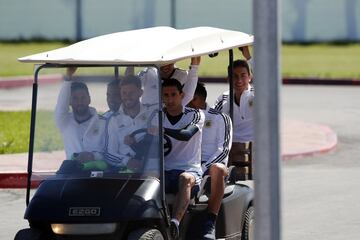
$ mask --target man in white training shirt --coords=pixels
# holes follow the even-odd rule
[[[70,77],[65,81],[59,94],[55,110],[55,116],[56,124],[60,131],[62,136],[67,159],[75,159],[81,162],[86,162],[94,160],[98,160],[102,158],[102,152],[104,144],[104,139],[103,137],[105,120],[97,114],[96,109],[89,106],[91,101],[88,89],[85,83],[79,82],[71,82]],[[75,69],[68,69],[68,75],[71,76]],[[70,111],[70,105],[72,111]]]
[[[192,190],[199,188],[202,173],[201,166],[201,136],[204,119],[204,115],[201,111],[185,107],[181,104],[184,96],[181,83],[175,79],[170,79],[163,82],[162,87],[163,100],[165,105],[164,112],[164,118],[163,123],[165,136],[170,146],[165,155],[165,189],[166,193],[171,193],[176,194],[172,215],[171,224],[171,234],[175,240],[179,235],[179,224],[188,206],[192,194]]]
[[[208,203],[206,218],[200,231],[201,239],[215,239],[215,232],[216,220],[224,193],[225,186],[224,179],[228,174],[227,163],[232,141],[232,124],[229,116],[213,109],[206,104],[207,92],[203,84],[198,83],[193,100],[188,105],[193,108],[203,110],[205,114],[205,121],[202,134],[202,142],[201,146],[202,158],[202,169],[204,173],[203,175],[209,175],[211,178],[211,192]]]
[[[233,137],[233,143],[229,158],[230,165],[234,162],[242,162],[241,157],[245,148],[245,143],[254,141],[254,122],[253,115],[254,93],[254,88],[250,85],[251,77],[250,69],[248,63],[244,60],[237,60],[233,62],[233,79],[234,95],[233,99],[230,99],[228,91],[219,96],[215,104],[214,108],[219,111],[230,114],[230,101],[233,101],[233,124],[234,128]]]
[[[149,106],[143,105],[140,101],[143,91],[141,87],[141,81],[138,76],[128,75],[121,81],[120,86],[121,105],[118,112],[114,114],[109,123],[105,146],[106,152],[105,154],[107,162],[114,167],[122,167],[126,166],[133,169],[142,167],[144,163],[139,158],[139,156],[149,150],[149,145],[139,143],[140,138],[144,137],[147,132],[134,136],[130,134],[137,130],[147,128],[156,113],[156,108],[159,105]]]
[[[104,117],[108,119],[109,118],[115,113],[117,113],[120,107],[121,103],[120,90],[119,86],[120,82],[119,80],[113,80],[107,84],[107,90],[106,94],[107,98],[107,102],[109,109],[108,111],[103,114]]]

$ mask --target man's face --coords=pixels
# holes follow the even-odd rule
[[[233,69],[233,84],[234,90],[235,92],[239,92],[241,93],[248,88],[249,82],[251,79],[251,77],[249,73],[245,67],[238,67]]]
[[[121,100],[122,104],[125,109],[129,109],[134,108],[138,103],[139,105],[140,98],[142,94],[142,90],[132,84],[128,84],[121,86],[120,90]]]
[[[171,64],[165,65],[160,67],[160,74],[161,78],[169,78],[174,69],[174,65],[173,63]]]
[[[118,111],[119,108],[121,104],[120,90],[118,86],[111,85],[107,87],[107,103],[110,110],[114,112]]]
[[[90,97],[87,91],[82,89],[78,89],[71,92],[70,105],[72,108],[74,114],[80,116],[81,116],[85,115],[88,111],[89,106],[90,102]]]
[[[163,95],[163,101],[167,110],[171,111],[172,110],[176,110],[180,108],[182,108],[182,102],[183,96],[184,94],[178,90],[175,86],[166,86],[168,87],[163,87],[162,91]]]
[[[204,104],[204,102],[201,97],[195,94],[193,99],[189,102],[187,106],[191,108],[197,109],[201,109]]]

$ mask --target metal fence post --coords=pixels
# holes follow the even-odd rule
[[[171,0],[170,5],[170,11],[171,17],[170,15],[171,24],[170,22],[171,26],[171,27],[176,28],[176,0]]]
[[[255,217],[256,221],[255,232],[255,239],[260,240],[281,240],[280,226],[281,224],[280,207],[280,152],[279,107],[280,65],[279,49],[280,47],[279,14],[279,0],[254,0],[253,9],[253,17],[255,42],[254,47],[255,69],[254,73],[255,79],[254,81],[256,98],[255,103],[255,204]]]
[[[82,0],[76,0],[75,4],[76,4],[75,10],[76,28],[76,41],[81,41],[83,37],[82,28]]]

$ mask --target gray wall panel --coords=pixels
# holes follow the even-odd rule
[[[286,41],[311,41],[360,40],[360,0],[282,0],[282,39]],[[75,12],[76,0],[0,0],[0,39],[9,40],[23,38],[28,39],[40,37],[50,39],[76,38],[76,19]],[[82,0],[82,37],[87,38],[107,33],[154,26],[170,25],[170,0]],[[177,0],[176,23],[178,28],[201,26],[205,25],[243,31],[252,34],[252,0]]]

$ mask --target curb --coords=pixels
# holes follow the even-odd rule
[[[336,147],[338,143],[338,139],[337,135],[331,128],[326,125],[321,124],[303,123],[299,122],[297,123],[294,121],[298,126],[297,130],[301,132],[305,132],[309,129],[317,128],[315,132],[314,130],[307,135],[308,137],[311,133],[313,136],[313,145],[318,147],[311,147],[313,146],[308,144],[301,146],[297,146],[296,150],[294,151],[291,150],[291,146],[287,145],[289,153],[285,154],[281,154],[281,160],[287,160],[305,157],[314,156],[314,155],[327,153],[333,151]],[[300,142],[307,142],[300,139],[290,139],[294,142],[297,140]],[[301,135],[301,133],[297,134],[295,130],[292,135]],[[286,146],[284,145],[287,144],[282,142],[282,146]],[[285,139],[284,135],[282,139]]]
[[[0,78],[0,89],[6,89],[22,87],[31,86],[33,83],[33,76],[21,76],[19,77],[12,77]],[[39,82],[43,83],[44,84],[49,84],[61,82],[63,78],[63,75],[59,74],[48,74],[50,75],[45,75],[39,76]]]
[[[360,79],[333,79],[305,78],[297,78],[293,77],[295,78],[283,78],[282,81],[283,84],[289,84],[298,85],[296,84],[303,85],[353,85],[360,86]]]
[[[26,188],[27,186],[27,178],[28,174],[23,172],[21,173],[17,173],[13,172],[15,173],[0,173],[0,189],[6,189],[10,188],[13,189],[22,188]],[[36,180],[31,182],[31,188],[36,188],[39,186],[40,182],[39,180]]]

